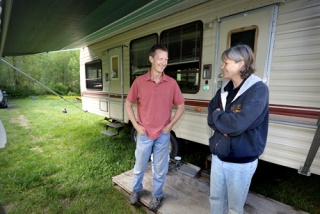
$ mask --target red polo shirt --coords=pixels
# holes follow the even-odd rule
[[[176,80],[168,76],[163,73],[161,81],[157,85],[151,78],[151,74],[150,70],[146,74],[139,76],[133,83],[126,99],[130,102],[133,103],[137,101],[138,123],[146,129],[146,133],[149,138],[154,139],[158,138],[161,134],[163,127],[170,123],[171,120],[172,108],[174,104],[176,106],[184,103],[184,98],[176,81]]]

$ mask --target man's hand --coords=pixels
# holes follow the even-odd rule
[[[135,127],[136,130],[138,134],[146,134],[146,131],[144,127],[139,124],[138,123]]]
[[[169,124],[162,129],[162,130],[164,134],[169,134],[172,128],[171,129],[170,124]]]

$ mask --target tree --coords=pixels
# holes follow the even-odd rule
[[[59,92],[64,94],[71,93],[79,94],[80,90],[79,75],[80,70],[79,59],[79,50],[71,50],[69,51],[54,52],[48,53],[43,53],[31,55],[10,57],[6,57],[5,60],[11,64],[40,82],[50,88],[65,88],[65,90],[60,90]],[[45,94],[50,92],[29,78],[3,63],[0,63],[0,87],[10,92],[9,95],[18,94],[17,96],[29,95],[31,93],[34,95]],[[21,93],[23,92],[29,92],[27,93]]]

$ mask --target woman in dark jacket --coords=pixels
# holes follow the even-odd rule
[[[243,213],[243,209],[247,196],[252,177],[256,169],[258,162],[258,157],[263,153],[266,143],[268,128],[269,113],[268,109],[269,103],[269,94],[268,87],[263,83],[261,79],[253,74],[255,70],[253,66],[254,57],[251,48],[246,45],[238,45],[224,51],[221,57],[223,62],[221,69],[224,75],[224,78],[230,80],[222,86],[210,102],[208,109],[208,124],[214,131],[213,136],[209,139],[210,149],[212,153],[212,159],[210,185],[210,204],[211,214],[225,214],[226,210],[230,213]]]

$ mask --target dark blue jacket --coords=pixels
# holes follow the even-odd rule
[[[223,86],[216,94],[209,104],[208,111],[208,125],[214,130],[214,134],[209,140],[210,148],[211,152],[219,157],[222,161],[238,163],[245,163],[254,161],[263,153],[266,143],[268,131],[269,113],[269,94],[268,87],[264,84],[260,78],[254,75],[250,75],[243,84],[233,100],[226,107],[226,99],[228,92],[223,90],[226,84],[232,84],[231,80]],[[219,108],[222,110],[215,110]]]

